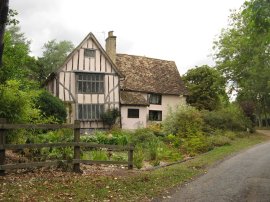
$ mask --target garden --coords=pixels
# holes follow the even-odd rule
[[[153,123],[145,128],[139,128],[133,131],[123,130],[114,125],[110,130],[96,130],[89,134],[81,134],[81,142],[124,146],[129,145],[135,145],[133,162],[136,169],[150,169],[157,166],[161,166],[183,161],[199,154],[207,152],[217,147],[231,144],[233,140],[243,137],[249,136],[253,130],[251,121],[245,115],[237,104],[229,104],[228,106],[215,111],[199,110],[191,106],[180,106],[174,111],[170,111],[166,119],[160,123]],[[55,131],[33,130],[31,131],[21,130],[11,135],[10,142],[14,144],[31,143],[46,143],[69,142],[73,142],[73,130],[69,129],[61,129]],[[71,160],[73,157],[73,147],[66,147],[64,148],[53,148],[27,149],[16,151],[16,153],[24,158],[32,161],[61,160]],[[104,161],[108,160],[113,161],[127,161],[128,157],[127,152],[113,151],[107,149],[89,148],[82,147],[81,155],[81,159],[85,160]],[[61,164],[62,168],[69,169],[73,167]]]

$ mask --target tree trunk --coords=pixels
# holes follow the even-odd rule
[[[3,41],[5,29],[5,25],[7,21],[8,12],[9,0],[1,0],[0,3],[0,67],[2,67],[2,57],[4,48],[4,44]]]

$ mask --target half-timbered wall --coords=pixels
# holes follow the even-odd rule
[[[104,104],[104,110],[111,108],[119,108],[119,77],[109,61],[91,38],[89,38],[80,46],[64,65],[58,72],[55,79],[50,81],[47,85],[47,89],[51,91],[55,95],[65,102],[70,103],[70,109],[71,113],[69,118],[72,122],[76,119],[78,119],[78,104]],[[92,73],[104,74],[104,92],[100,94],[101,93],[78,93],[77,74]],[[81,120],[81,128],[104,128],[103,123],[99,120]],[[85,57],[84,54],[85,49],[90,49],[95,50],[95,57]]]

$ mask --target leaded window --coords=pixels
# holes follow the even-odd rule
[[[152,104],[161,105],[161,100],[162,96],[159,94],[150,94],[149,97],[149,103]]]
[[[78,107],[78,119],[81,120],[101,120],[101,116],[104,112],[104,105],[102,104],[79,104]]]
[[[96,53],[95,49],[84,49],[84,56],[87,57],[95,57]]]
[[[79,73],[77,76],[77,89],[78,93],[89,94],[94,93],[99,94],[104,93],[104,75],[102,74],[97,74],[83,73]]]
[[[149,120],[152,121],[162,121],[162,111],[153,110],[149,110]]]

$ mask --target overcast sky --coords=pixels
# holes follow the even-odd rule
[[[34,0],[10,0],[10,8],[17,10],[21,28],[27,38],[31,40],[31,50],[33,55],[38,56],[42,55],[42,47],[44,43],[52,39],[61,40],[71,40],[76,47],[90,31],[98,38],[102,46],[107,35],[107,32],[113,30],[117,38],[117,52],[175,61],[181,74],[185,74],[188,69],[205,64],[212,65],[214,64],[211,56],[213,41],[220,33],[221,29],[227,27],[230,9],[239,9],[245,0],[136,0]]]

